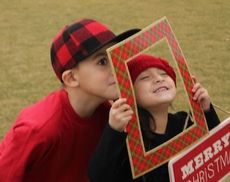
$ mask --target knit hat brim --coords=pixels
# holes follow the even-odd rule
[[[165,71],[173,80],[176,86],[176,75],[174,70],[169,64],[166,60],[152,56],[144,54],[141,54],[128,62],[128,66],[130,75],[133,83],[134,83],[137,78],[140,74],[140,73],[149,68],[153,67],[161,69]]]

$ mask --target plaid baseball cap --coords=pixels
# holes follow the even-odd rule
[[[89,19],[82,19],[82,20],[75,22],[71,25],[67,25],[59,31],[53,40],[51,47],[51,52],[50,50],[52,66],[58,78],[58,79],[62,81],[62,73],[66,70],[70,69],[74,67],[81,61],[88,57],[106,45],[112,42],[119,42],[136,33],[141,29],[132,29],[122,33],[117,36],[109,29],[106,26],[95,20]]]
[[[173,80],[176,86],[176,75],[174,70],[169,64],[166,60],[149,55],[145,54],[142,54],[132,59],[127,63],[130,75],[133,82],[134,83],[136,79],[140,74],[140,73],[149,68],[153,67],[158,68],[165,71]]]

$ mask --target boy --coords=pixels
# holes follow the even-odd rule
[[[12,128],[9,131],[0,145],[0,181],[8,182],[29,181],[44,181],[56,181],[67,181],[88,182],[87,171],[89,159],[100,137],[105,124],[108,120],[108,114],[110,107],[107,100],[117,98],[116,85],[114,80],[106,53],[106,49],[112,45],[130,36],[139,30],[133,29],[117,36],[105,26],[94,20],[84,19],[66,26],[56,35],[52,43],[51,50],[51,57],[52,65],[57,77],[62,83],[62,88],[50,94],[40,101],[33,105],[28,107],[21,112]]]

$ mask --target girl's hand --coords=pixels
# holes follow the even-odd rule
[[[192,75],[193,82],[194,80],[194,85],[192,91],[194,95],[193,96],[193,100],[198,102],[201,106],[204,111],[209,111],[210,109],[211,100],[207,90],[198,82],[197,81],[195,77],[193,76]]]
[[[131,120],[133,112],[130,106],[126,103],[128,101],[124,98],[119,98],[119,99],[115,101],[112,105],[111,110],[110,108],[109,119],[109,123],[110,127],[117,131],[121,132],[124,131],[129,121]]]

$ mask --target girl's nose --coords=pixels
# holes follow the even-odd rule
[[[163,81],[165,79],[160,75],[156,75],[154,79],[155,84],[156,83],[159,83]]]

